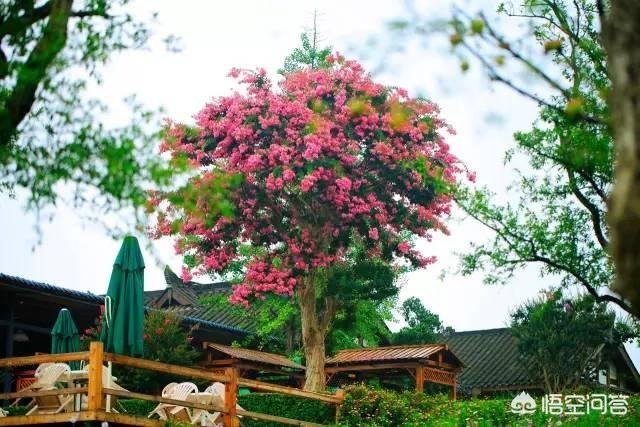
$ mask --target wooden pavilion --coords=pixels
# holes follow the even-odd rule
[[[334,357],[327,359],[325,369],[328,383],[336,374],[343,374],[374,373],[379,372],[387,376],[395,374],[408,373],[415,379],[416,391],[420,392],[424,391],[424,381],[450,386],[450,396],[451,400],[456,400],[456,382],[458,373],[462,370],[463,364],[454,353],[450,351],[447,344],[422,344],[420,345],[410,345],[352,349],[338,351]]]
[[[239,376],[243,376],[247,378],[257,378],[265,374],[273,374],[287,377],[299,385],[304,382],[304,377],[305,367],[292,361],[281,355],[277,354],[242,348],[233,347],[221,344],[209,342],[203,342],[203,346],[206,356],[204,361],[200,362],[200,365],[213,372],[223,373],[228,368],[234,368],[237,372]]]

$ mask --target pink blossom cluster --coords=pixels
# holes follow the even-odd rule
[[[275,87],[263,71],[232,70],[230,74],[248,87],[245,92],[213,99],[196,117],[197,127],[189,132],[185,126],[169,122],[163,149],[175,157],[186,156],[199,171],[190,182],[197,195],[188,201],[199,209],[184,209],[174,194],[154,195],[149,204],[161,210],[152,233],[153,237],[176,236],[176,251],[195,259],[196,269],[183,269],[182,278],[190,281],[192,273],[224,272],[239,255],[240,243],[266,249],[247,263],[245,281],[234,288],[233,302],[246,304],[252,296],[263,296],[267,291],[290,296],[312,270],[342,262],[355,241],[364,244],[372,256],[409,260],[414,266],[423,266],[435,261],[435,257],[425,257],[412,247],[405,235],[430,239],[432,231],[448,232],[442,220],[450,213],[451,202],[450,191],[465,170],[445,141],[445,134],[453,132],[439,116],[437,106],[425,100],[410,98],[406,91],[375,83],[357,62],[332,54],[329,68],[307,69],[289,74]],[[235,210],[232,218],[222,216],[215,208],[210,185],[220,175],[241,175],[243,181],[227,195]]]

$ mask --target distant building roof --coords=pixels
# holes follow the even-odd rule
[[[470,393],[473,388],[486,389],[498,389],[512,387],[533,387],[537,385],[529,376],[521,360],[516,341],[508,328],[501,328],[473,331],[457,332],[445,339],[451,350],[461,359],[465,366],[458,378],[459,387],[463,392]]]
[[[455,332],[444,340],[465,365],[458,377],[458,388],[462,393],[469,394],[475,389],[488,391],[533,388],[542,388],[541,384],[531,378],[526,368],[520,352],[517,347],[517,341],[509,328]],[[623,346],[618,347],[621,363],[619,368],[628,370],[633,383],[626,386],[631,390],[635,390],[638,386],[639,375],[636,369]]]
[[[206,349],[212,349],[233,358],[238,359],[281,367],[285,367],[298,370],[305,370],[305,367],[292,361],[281,355],[242,348],[238,348],[220,344],[207,342],[208,343],[204,343]]]
[[[199,297],[217,292],[230,291],[230,284],[226,282],[203,284],[191,282],[187,285],[183,285],[181,280],[168,268],[165,272],[165,281],[174,285],[168,288],[174,301],[179,299],[182,305],[168,305],[165,310],[174,312],[187,322],[193,324],[199,324],[206,327],[223,330],[233,333],[246,335],[253,332],[251,317],[234,315],[228,310],[208,310],[199,304]],[[6,274],[0,272],[0,285],[19,292],[35,293],[65,298],[98,306],[104,304],[104,297],[96,294],[65,288]],[[152,304],[167,294],[167,289],[153,291],[146,291],[144,297],[145,305],[149,308],[162,308]],[[181,282],[176,287],[176,279]]]
[[[105,300],[102,296],[93,294],[89,292],[84,292],[55,286],[47,283],[30,280],[15,276],[0,273],[0,285],[12,287],[23,291],[32,292],[37,292],[84,301],[89,303],[102,304]]]

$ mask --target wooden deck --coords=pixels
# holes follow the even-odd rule
[[[137,399],[194,409],[201,409],[211,413],[217,412],[223,415],[223,423],[225,427],[239,427],[239,417],[276,422],[287,425],[323,427],[319,424],[239,409],[236,404],[239,385],[253,390],[270,392],[316,400],[335,405],[337,419],[345,395],[341,389],[335,394],[323,394],[242,378],[236,367],[226,367],[223,374],[200,369],[171,365],[159,362],[112,354],[104,352],[102,342],[92,342],[88,352],[69,353],[53,355],[41,355],[0,359],[0,369],[54,362],[65,362],[82,360],[89,361],[86,386],[39,390],[24,390],[8,393],[0,393],[0,400],[9,400],[73,394],[86,396],[86,408],[78,412],[63,412],[56,414],[46,414],[0,417],[0,426],[11,426],[87,422],[107,422],[115,425],[161,427],[165,426],[166,421],[105,411],[106,396]],[[103,368],[105,361],[134,368],[172,374],[184,377],[223,383],[225,387],[224,398],[224,406],[212,403],[207,404],[168,398],[112,388],[102,383]]]
[[[165,427],[165,421],[130,415],[111,413],[103,411],[84,411],[80,412],[74,412],[43,415],[19,416],[4,417],[0,419],[0,426],[14,426],[44,424],[69,423],[97,421],[104,421],[115,424],[130,426],[153,427]]]

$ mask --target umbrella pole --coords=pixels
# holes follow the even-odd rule
[[[111,389],[112,375],[112,363],[110,360],[107,364],[107,371],[108,373],[107,378],[107,382],[106,386]],[[107,394],[106,397],[106,412],[110,412],[111,410],[111,395]]]

